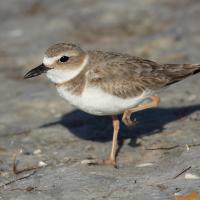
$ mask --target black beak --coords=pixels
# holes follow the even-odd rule
[[[43,74],[41,73],[46,73],[47,71],[51,69],[51,68],[46,67],[44,64],[42,64],[37,67],[31,70],[27,73],[25,74],[24,79],[26,79],[34,77]]]

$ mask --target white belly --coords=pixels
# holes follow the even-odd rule
[[[61,96],[66,99],[69,103],[86,112],[91,114],[98,115],[108,115],[117,114],[121,113],[127,109],[131,108],[136,106],[145,100],[150,96],[150,92],[145,92],[141,95],[137,97],[125,99],[123,99],[119,97],[111,95],[105,92],[101,89],[96,87],[86,87],[81,95],[76,95],[72,94],[69,92],[63,87],[58,87],[57,89],[60,95]]]

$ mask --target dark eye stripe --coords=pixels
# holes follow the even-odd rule
[[[58,60],[63,63],[63,62],[67,62],[69,58],[68,56],[63,56]]]

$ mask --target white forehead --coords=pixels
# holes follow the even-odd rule
[[[49,57],[45,55],[43,59],[43,64],[46,65],[50,65],[54,63],[63,56],[69,56],[67,55],[66,54],[66,53],[63,54],[61,54],[57,56],[51,57]]]
[[[50,65],[54,63],[56,63],[54,62],[60,58],[60,54],[59,56],[51,57],[47,57],[46,55],[43,59],[43,64],[46,65]]]

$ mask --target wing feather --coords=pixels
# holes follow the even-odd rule
[[[90,83],[97,86],[101,87],[104,91],[120,97],[125,98],[134,97],[140,95],[145,91],[153,91],[158,90],[163,87],[175,81],[185,77],[191,74],[191,66],[189,69],[188,65],[182,65],[173,64],[169,65],[159,64],[153,61],[127,55],[121,54],[112,53],[108,52],[108,53],[98,51],[98,52],[89,53],[92,58],[93,62],[90,63],[90,66],[87,72],[87,78]],[[182,68],[181,66],[186,66]]]

